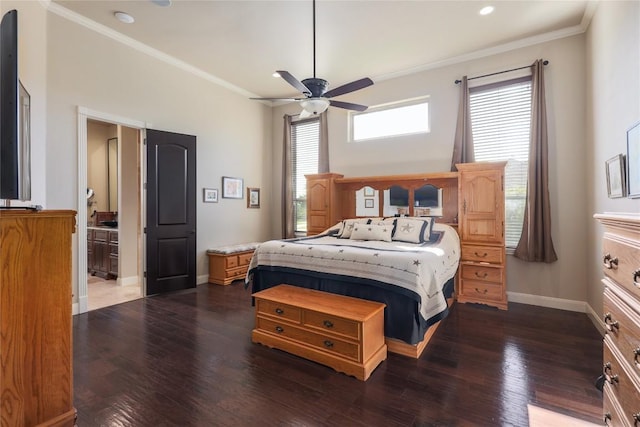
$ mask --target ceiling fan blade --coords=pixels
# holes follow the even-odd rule
[[[331,106],[350,110],[359,111],[361,112],[367,110],[368,107],[363,105],[345,102],[333,100],[330,100],[330,104]]]
[[[374,84],[370,78],[362,78],[362,79],[351,82],[338,87],[327,92],[323,94],[323,97],[329,98],[341,95],[348,93],[365,88]]]
[[[286,81],[292,86],[302,93],[306,95],[311,95],[311,91],[302,83],[296,78],[287,71],[280,70],[275,71]]]
[[[300,101],[308,98],[267,98],[253,97],[248,99],[256,100],[275,101],[287,101],[291,102],[296,101]]]

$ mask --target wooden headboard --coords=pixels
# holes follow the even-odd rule
[[[359,177],[345,177],[340,174],[330,173],[307,175],[307,188],[308,234],[313,235],[321,232],[344,219],[357,217],[356,210],[356,192],[365,187],[370,187],[378,191],[378,216],[385,216],[383,212],[383,192],[393,186],[399,186],[408,190],[408,215],[413,216],[417,214],[414,205],[414,191],[426,184],[430,184],[442,190],[442,216],[435,220],[452,225],[457,225],[458,219],[458,172],[442,172],[440,173]]]

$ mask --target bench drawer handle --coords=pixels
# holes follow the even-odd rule
[[[323,322],[324,326],[328,328],[332,328],[334,326],[332,322],[328,320],[324,320]]]
[[[280,308],[276,308],[275,311],[276,314],[282,315],[284,312],[284,310]]]
[[[280,326],[276,326],[275,329],[277,333],[281,333],[284,332],[284,328],[283,328]]]
[[[332,348],[334,344],[334,343],[328,340],[326,340],[325,339],[324,344],[327,348]]]
[[[636,287],[640,287],[640,269],[638,269],[633,272],[633,282]]]

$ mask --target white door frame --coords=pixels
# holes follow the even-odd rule
[[[88,311],[88,288],[87,284],[88,278],[87,253],[87,205],[86,201],[87,177],[87,121],[91,119],[137,129],[140,131],[140,138],[144,142],[146,128],[151,127],[145,122],[126,118],[107,113],[95,111],[78,105],[77,111],[78,159],[78,176],[77,235],[77,249],[78,258],[77,262],[78,294],[77,306],[73,310],[74,314],[84,313]],[[144,227],[146,209],[144,187],[146,172],[146,155],[143,143],[139,144],[141,164],[140,194],[142,199],[140,204],[141,208],[139,213],[141,217],[139,223]],[[141,291],[142,295],[146,295],[146,284],[143,277],[139,277],[139,282],[142,286]],[[144,239],[142,239],[143,252],[138,255],[142,258],[142,264],[146,265],[144,258]],[[121,185],[119,176],[118,181],[119,190]],[[120,198],[121,191],[118,192]]]

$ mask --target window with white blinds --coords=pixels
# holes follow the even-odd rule
[[[470,107],[475,161],[507,161],[505,172],[505,235],[506,247],[515,248],[521,236],[524,214],[527,185],[528,158],[530,139],[531,111],[531,77],[526,77],[498,83],[470,88]]]
[[[314,174],[318,173],[319,140],[319,118],[311,118],[311,119],[294,122],[291,125],[291,153],[290,157],[291,163],[292,179],[291,186],[293,194],[294,210],[294,231],[302,233],[307,232],[307,227],[306,208],[307,204],[306,183],[305,174]]]

